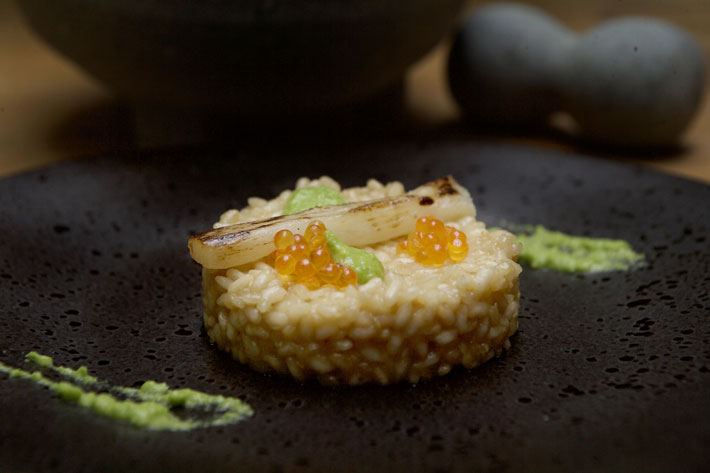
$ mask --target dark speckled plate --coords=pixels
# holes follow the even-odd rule
[[[254,418],[232,426],[181,433],[153,433],[95,417],[28,383],[0,376],[0,471],[130,472],[181,471],[511,471],[688,472],[706,470],[710,443],[710,299],[709,187],[641,169],[597,160],[503,146],[472,146],[454,143],[434,146],[394,145],[385,148],[281,153],[178,151],[80,160],[0,181],[0,361],[21,365],[24,352],[34,349],[52,355],[66,365],[87,364],[92,371],[116,384],[132,385],[148,378],[212,392],[241,395],[256,409]],[[185,240],[190,232],[205,229],[226,208],[244,205],[248,195],[272,196],[304,174],[316,176],[325,172],[351,186],[368,178],[402,179],[408,187],[451,172],[472,191],[483,220],[492,223],[539,223],[568,232],[626,239],[648,255],[648,266],[638,271],[580,276],[528,270],[523,273],[521,326],[511,350],[502,358],[473,371],[456,370],[448,376],[414,386],[327,388],[254,373],[213,349],[201,329],[199,269],[188,257]]]

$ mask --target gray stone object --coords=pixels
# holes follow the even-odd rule
[[[565,112],[573,118],[580,138],[599,144],[630,147],[674,146],[690,123],[702,100],[705,81],[704,56],[699,46],[689,34],[667,23],[649,18],[622,18],[609,21],[580,36],[556,22],[539,9],[515,4],[494,4],[480,9],[466,19],[455,41],[449,61],[449,79],[452,92],[470,119],[481,124],[511,127],[538,127],[547,125],[554,112]]]

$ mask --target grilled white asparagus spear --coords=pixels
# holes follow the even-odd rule
[[[475,216],[475,209],[468,191],[449,176],[428,183],[413,190],[403,196],[311,209],[296,214],[274,217],[262,220],[239,223],[219,228],[191,237],[189,241],[189,249],[193,259],[207,269],[225,269],[253,262],[270,254],[274,249],[273,236],[278,230],[287,229],[294,233],[303,234],[310,222],[320,220],[331,231],[347,244],[358,247],[370,245],[402,236],[413,231],[417,217],[432,215],[445,221],[453,220],[466,216]]]

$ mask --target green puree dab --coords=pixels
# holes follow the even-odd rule
[[[348,266],[354,269],[358,276],[358,283],[363,284],[375,277],[384,278],[384,267],[377,257],[372,253],[365,250],[353,247],[346,244],[330,231],[326,231],[326,240],[332,257],[334,261]],[[345,200],[340,192],[332,188],[323,186],[306,187],[295,190],[289,197],[284,209],[284,214],[289,215],[317,207],[344,204]]]
[[[283,211],[285,215],[289,215],[297,213],[316,207],[320,207],[344,204],[346,201],[340,192],[330,187],[324,186],[318,186],[314,187],[305,187],[295,190],[289,197],[286,203]]]
[[[326,239],[332,258],[337,262],[353,268],[356,272],[358,277],[358,283],[363,284],[375,277],[384,278],[384,267],[377,257],[372,253],[365,250],[349,246],[342,241],[330,231],[326,231]]]
[[[620,270],[627,270],[644,259],[643,254],[635,252],[628,242],[621,240],[575,236],[547,229],[542,226],[538,225],[533,227],[531,232],[516,235],[522,245],[521,260],[533,268],[539,269],[543,268],[566,272],[596,272]]]
[[[201,427],[219,426],[234,423],[253,414],[251,407],[239,399],[217,395],[212,395],[190,389],[172,389],[166,384],[148,380],[139,388],[111,386],[90,375],[85,366],[75,369],[59,365],[55,365],[52,358],[35,352],[29,352],[26,356],[26,360],[35,364],[39,367],[59,374],[70,381],[55,381],[47,377],[39,371],[30,371],[12,367],[0,361],[0,372],[8,374],[12,378],[18,378],[32,381],[51,390],[64,400],[78,405],[101,416],[130,423],[136,426],[152,430],[164,430],[183,431]],[[212,419],[196,420],[178,417],[170,410],[177,407],[213,413]],[[108,392],[91,391],[90,388],[108,390],[122,395],[127,399],[122,399]]]

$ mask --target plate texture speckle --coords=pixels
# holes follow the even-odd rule
[[[707,469],[710,426],[710,188],[700,184],[605,161],[499,145],[450,144],[310,149],[282,152],[179,150],[82,159],[0,181],[0,361],[21,366],[23,353],[37,349],[68,365],[86,364],[92,372],[116,384],[133,385],[147,379],[245,398],[256,410],[255,417],[233,426],[180,433],[152,433],[100,418],[55,398],[44,389],[0,375],[0,472],[309,471],[536,471],[700,472]],[[185,246],[188,234],[206,229],[226,208],[244,206],[248,195],[272,196],[302,175],[330,175],[350,186],[371,177],[402,180],[409,187],[450,172],[472,191],[482,219],[492,225],[538,223],[570,233],[626,239],[647,255],[648,265],[636,271],[590,275],[572,275],[525,269],[520,327],[510,352],[474,371],[456,370],[449,375],[417,386],[406,385],[329,388],[253,373],[211,347],[201,328],[199,267],[190,260]]]

